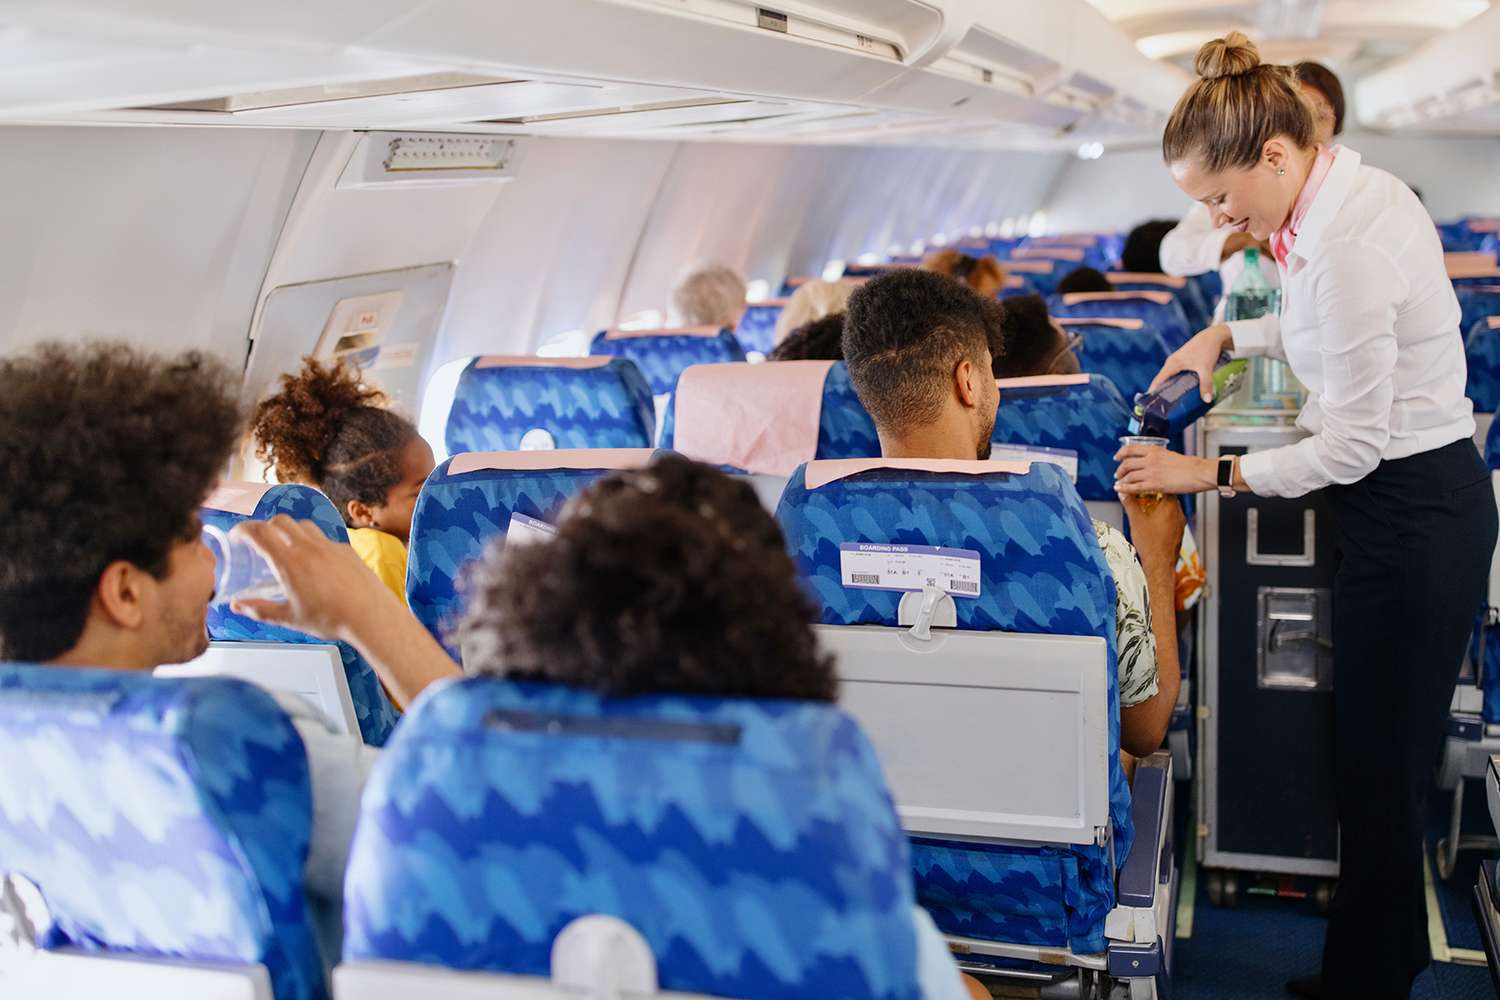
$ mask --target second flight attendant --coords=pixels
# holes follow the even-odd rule
[[[1458,307],[1434,224],[1410,188],[1345,147],[1326,148],[1314,141],[1312,113],[1289,68],[1264,64],[1244,35],[1234,33],[1203,46],[1195,61],[1199,77],[1175,107],[1163,138],[1164,158],[1179,188],[1211,209],[1215,221],[1269,242],[1282,278],[1282,314],[1208,327],[1170,358],[1155,382],[1187,369],[1198,373],[1206,395],[1220,353],[1282,357],[1311,392],[1298,424],[1311,435],[1293,445],[1215,462],[1158,448],[1127,447],[1118,455],[1120,492],[1250,491],[1265,496],[1297,497],[1322,488],[1335,515],[1340,562],[1334,584],[1335,760],[1340,831],[1340,881],[1330,915],[1321,976],[1289,983],[1296,995],[1377,1000],[1409,997],[1412,980],[1428,964],[1422,848],[1424,804],[1446,714],[1496,542],[1497,514],[1487,469],[1475,446]]]

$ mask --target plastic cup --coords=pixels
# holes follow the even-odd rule
[[[269,562],[252,546],[244,540],[230,535],[216,526],[206,524],[203,529],[204,542],[213,554],[216,564],[214,606],[222,606],[237,598],[280,600],[285,598],[284,590]]]
[[[1167,448],[1169,444],[1168,439],[1156,436],[1128,435],[1119,439],[1124,446],[1137,445]],[[1165,498],[1165,494],[1159,492],[1136,494],[1137,502],[1143,512],[1148,513]]]

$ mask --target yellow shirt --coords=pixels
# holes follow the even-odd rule
[[[390,590],[405,604],[406,600],[405,583],[408,557],[406,547],[394,536],[374,528],[353,528],[348,531],[351,546],[363,561]]]

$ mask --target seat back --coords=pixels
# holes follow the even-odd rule
[[[505,538],[514,513],[553,523],[567,500],[612,471],[644,467],[654,452],[645,448],[462,454],[441,463],[423,486],[413,513],[406,593],[411,610],[456,661],[460,659],[460,650],[452,634],[467,603],[462,587],[464,576],[491,544]]]
[[[1136,394],[1145,392],[1164,364],[1169,352],[1159,336],[1137,319],[1086,318],[1059,318],[1059,322],[1068,333],[1080,335],[1083,339],[1079,354],[1080,366],[1084,372],[1103,376],[1110,380],[1125,401],[1133,401]]]
[[[1470,329],[1465,344],[1467,367],[1467,394],[1478,412],[1493,413],[1500,409],[1500,314],[1475,321]]]
[[[1475,283],[1469,283],[1461,279],[1454,281],[1454,287],[1461,309],[1461,330],[1472,331],[1475,325],[1493,316],[1500,316],[1500,270],[1494,278],[1483,279]]]
[[[788,300],[786,296],[748,305],[735,331],[735,337],[745,352],[757,352],[763,356],[769,354],[775,347],[775,327]],[[725,358],[720,360],[741,360]]]
[[[1073,269],[1074,265],[1049,258],[1012,259],[1005,261],[1003,265],[1008,277],[1019,278],[1024,284],[1028,293],[1041,295],[1045,297],[1052,295],[1063,274]]]
[[[480,357],[471,362],[460,377],[444,435],[449,454],[478,451],[508,451],[526,448],[650,448],[654,442],[655,418],[651,388],[630,359],[601,357],[579,358]]]
[[[331,541],[348,544],[348,532],[333,503],[315,488],[296,484],[267,485],[262,483],[222,482],[199,509],[203,523],[228,531],[244,520],[266,521],[280,514],[315,523]],[[342,663],[362,741],[373,746],[382,746],[397,722],[397,714],[373,669],[357,651],[347,643],[334,643]],[[233,612],[227,604],[210,605],[207,617],[208,636],[217,643],[240,643],[257,647],[263,644],[330,645],[327,641],[288,628],[267,624]]]
[[[731,470],[786,477],[800,463],[820,458],[877,457],[881,451],[874,423],[856,395],[845,362],[817,361],[791,361],[756,364],[697,366],[685,372],[664,423],[662,447],[675,449],[691,458]]]
[[[327,994],[303,884],[312,824],[309,765],[297,730],[268,694],[239,680],[215,678],[165,681],[142,673],[0,664],[0,875],[19,876],[37,889],[51,926],[38,927],[40,948],[80,951],[103,957],[265,967],[276,1000],[317,1000]]]
[[[612,329],[599,332],[591,343],[590,355],[628,358],[632,361],[646,378],[653,394],[664,395],[674,392],[680,373],[690,365],[745,361],[745,351],[730,330],[710,327],[680,329],[623,330]]]
[[[1118,501],[1113,485],[1115,464],[1113,457],[1120,447],[1120,437],[1128,433],[1129,408],[1114,385],[1103,375],[1086,373],[1077,375],[1045,376],[998,380],[1000,398],[992,442],[1059,448],[1077,452],[1079,467],[1076,491],[1087,501]],[[1087,356],[1093,344],[1087,344],[1083,353]]]
[[[1049,298],[1049,311],[1056,318],[1097,317],[1139,319],[1160,336],[1170,350],[1175,350],[1187,342],[1194,332],[1181,305],[1171,292],[1163,290],[1070,293]]]
[[[625,921],[646,938],[662,990],[768,1000],[846,996],[919,1000],[908,852],[875,756],[858,727],[834,706],[805,702],[658,696],[612,699],[557,686],[476,679],[441,686],[415,705],[367,785],[350,860],[344,956],[346,963],[396,961],[529,976],[547,976],[555,938],[574,921],[601,913]]]
[[[1168,291],[1182,307],[1192,333],[1196,333],[1212,324],[1213,306],[1204,295],[1200,285],[1187,278],[1159,274],[1128,272],[1108,272],[1105,277],[1115,289],[1121,291]]]
[[[821,643],[839,653],[845,703],[867,729],[888,768],[914,847],[919,899],[946,932],[1007,941],[1102,951],[1104,915],[1114,906],[1113,858],[1123,863],[1133,837],[1129,788],[1119,762],[1118,687],[1115,664],[1115,586],[1082,501],[1060,469],[1048,463],[866,461],[812,463],[792,475],[777,513],[793,557],[818,609]],[[927,642],[903,629],[902,604],[915,598],[886,586],[903,586],[894,568],[872,572],[861,546],[905,547],[901,560],[926,560],[924,553],[977,561],[978,596],[952,586],[952,632],[936,630]],[[985,769],[984,787],[967,792],[937,755],[966,742],[977,760],[1014,760],[1018,766]],[[980,722],[964,706],[983,705],[995,718]],[[918,581],[942,576],[910,561]],[[945,713],[949,718],[930,727],[912,723]],[[979,843],[955,843],[954,836],[979,838]]]

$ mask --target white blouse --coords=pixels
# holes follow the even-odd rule
[[[1309,390],[1309,400],[1296,423],[1313,435],[1292,445],[1249,454],[1240,461],[1241,474],[1251,489],[1259,495],[1296,497],[1328,485],[1356,483],[1383,461],[1423,453],[1475,434],[1472,403],[1465,395],[1466,362],[1460,329],[1461,310],[1447,274],[1440,240],[1430,216],[1410,189],[1385,171],[1361,165],[1358,152],[1340,146],[1329,172],[1311,202],[1282,272],[1283,299],[1280,314],[1230,323],[1237,356],[1270,356],[1284,359]]]

